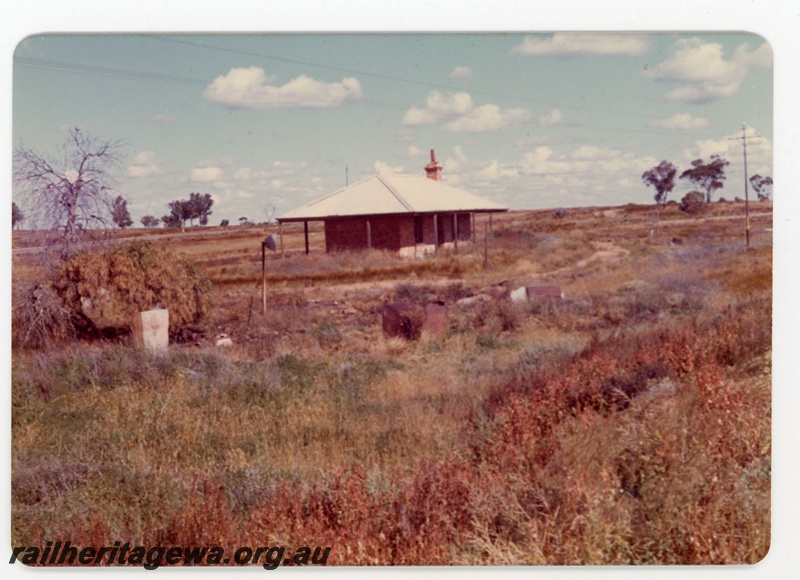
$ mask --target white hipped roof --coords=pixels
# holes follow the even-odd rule
[[[494,202],[482,198],[463,190],[426,177],[407,175],[382,175],[369,177],[289,212],[278,218],[278,222],[323,220],[328,218],[394,214],[452,212],[501,212],[509,209]]]

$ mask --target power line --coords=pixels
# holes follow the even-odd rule
[[[25,57],[16,57],[14,63],[20,65],[51,70],[82,73],[111,78],[148,81],[169,83],[184,86],[206,87],[210,83],[205,80],[172,75],[100,66],[73,63]],[[647,129],[630,129],[618,127],[602,126],[591,126],[576,124],[556,124],[547,126],[555,130],[566,130],[574,128],[591,131],[603,131],[619,133],[644,134],[655,134],[686,137],[708,137],[707,133],[679,133]],[[368,99],[363,99],[360,104],[367,107],[401,111],[408,110],[408,105]],[[401,79],[393,79],[384,75],[378,75],[386,78],[403,82]],[[483,93],[495,96],[503,96],[495,93]],[[352,71],[356,74],[372,74]],[[574,107],[589,110],[593,110],[585,107]],[[475,93],[481,93],[481,91],[471,91]],[[289,61],[301,63],[303,61]],[[509,96],[506,98],[519,98]],[[440,86],[430,84],[428,86]]]
[[[743,122],[742,127],[742,137],[730,137],[729,140],[741,140],[743,148],[744,175],[745,195],[745,206],[746,228],[746,246],[749,247],[750,243],[750,231],[749,208],[749,194],[747,168],[747,138],[758,138],[762,135],[752,135],[748,136],[746,133],[746,126]]]
[[[22,65],[53,70],[85,73],[114,78],[157,81],[190,86],[207,86],[208,82],[199,80],[155,73],[80,64],[24,57],[15,57],[14,62]]]
[[[651,118],[650,116],[633,113],[629,111],[619,111],[576,105],[567,104],[521,96],[463,88],[456,86],[428,82],[367,71],[317,63],[254,52],[211,45],[180,39],[155,35],[138,35],[142,38],[159,40],[165,42],[178,44],[233,54],[260,58],[336,71],[348,74],[354,74],[421,86],[446,90],[459,90],[481,95],[502,98],[566,108],[618,115],[623,115],[627,117]]]

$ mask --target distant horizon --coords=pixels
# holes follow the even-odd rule
[[[226,227],[215,221],[206,225],[195,224],[178,227],[165,228],[160,222],[158,226],[147,228],[136,220],[133,225],[123,229],[115,226],[106,228],[94,228],[86,231],[94,232],[113,231],[123,232],[134,230],[150,231],[169,230],[185,230],[181,233],[222,227],[231,228],[245,227],[254,228],[273,226],[278,226],[277,216],[271,221],[255,221],[243,227],[238,218],[230,221]],[[560,209],[594,211],[619,209],[627,207],[658,207],[666,204],[658,204],[654,202],[631,202],[614,205],[574,206],[567,208],[562,207],[532,208],[511,208],[504,212],[492,212],[496,215],[498,214],[537,212],[547,213]],[[773,205],[773,199],[762,201],[751,197],[749,200],[751,216],[758,211],[759,206],[766,204]],[[35,229],[26,228],[23,222],[11,231],[18,232],[35,233],[39,232],[43,234],[49,230],[43,228]],[[736,199],[723,197],[710,203],[713,205],[719,203],[746,203],[743,198]],[[284,223],[284,227],[304,223],[298,220]],[[317,222],[322,223],[323,219],[308,219],[309,226]],[[670,199],[666,203],[674,205],[681,202],[677,199]],[[692,215],[686,214],[688,220]],[[15,251],[24,248],[14,248]],[[477,212],[480,216],[484,212]],[[744,213],[741,217],[744,221]]]

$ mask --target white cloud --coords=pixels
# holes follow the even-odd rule
[[[345,103],[359,100],[362,95],[359,81],[352,77],[345,77],[340,83],[328,83],[316,80],[305,75],[301,75],[281,86],[273,86],[274,77],[268,77],[262,68],[253,66],[248,68],[233,68],[225,75],[217,77],[204,91],[204,99],[232,109],[264,109],[294,107],[315,108],[327,108],[340,106]]]
[[[405,154],[405,157],[412,158],[420,158],[425,156],[429,154],[429,151],[420,148],[416,146],[412,145],[413,146],[409,146]]]
[[[649,126],[670,129],[688,129],[703,128],[709,126],[710,122],[707,118],[699,117],[694,117],[690,114],[686,113],[677,113],[666,119],[654,119],[649,122]]]
[[[619,157],[620,153],[619,151],[607,148],[603,148],[592,145],[584,145],[577,148],[570,154],[570,158],[577,161],[605,161]]]
[[[546,126],[557,125],[561,122],[562,118],[562,112],[557,108],[552,110],[547,114],[539,119],[539,123]]]
[[[444,130],[457,133],[468,132],[493,132],[515,124],[530,121],[530,112],[523,108],[505,109],[493,104],[488,104],[475,108],[471,96],[465,92],[454,93],[446,95],[434,90],[427,96],[425,108],[413,107],[407,111],[402,122],[406,125],[432,125],[445,122]]]
[[[512,52],[523,55],[542,56],[607,55],[628,55],[633,56],[642,53],[648,49],[649,43],[645,37],[633,34],[577,33],[555,33],[551,37],[542,39],[529,36],[524,39],[522,43],[514,48]]]
[[[155,152],[151,151],[142,151],[136,155],[132,165],[128,167],[125,174],[129,177],[134,178],[142,178],[164,174],[159,165],[159,161]]]
[[[473,108],[472,98],[467,92],[460,92],[448,95],[445,95],[437,91],[432,91],[426,99],[426,106],[424,109],[413,107],[407,111],[402,122],[405,125],[432,125],[448,118],[469,113]]]
[[[222,157],[217,159],[212,159],[202,160],[196,163],[195,167],[199,168],[218,167],[229,167],[234,165],[234,161],[229,157]]]
[[[380,174],[403,173],[403,166],[392,166],[382,161],[375,161],[374,166],[376,173]]]
[[[773,52],[769,42],[763,42],[755,51],[749,52],[747,45],[743,45],[737,48],[737,53],[740,53],[739,58],[745,61],[752,66],[768,68],[773,66]]]
[[[696,103],[703,103],[732,96],[738,91],[751,66],[771,66],[771,49],[765,42],[756,50],[751,52],[746,44],[738,46],[730,60],[725,59],[722,45],[718,43],[704,43],[700,38],[685,38],[677,41],[673,47],[671,55],[664,61],[646,72],[647,76],[658,80],[682,84],[665,95],[666,100]]]
[[[234,180],[241,181],[247,181],[255,178],[256,174],[251,168],[247,167],[240,167],[236,172],[233,177]]]
[[[207,167],[196,167],[191,170],[189,180],[194,183],[213,183],[220,180],[224,173],[222,168],[214,166]]]
[[[253,180],[261,180],[270,179],[276,177],[282,177],[295,175],[307,167],[308,163],[304,161],[298,162],[286,162],[277,160],[265,168],[256,170],[249,167],[240,167],[234,175],[234,179],[242,181]]]
[[[472,78],[473,74],[471,68],[463,66],[456,66],[452,72],[448,75],[448,79],[452,80],[460,78]]]
[[[454,175],[464,171],[468,161],[468,157],[465,155],[461,146],[456,146],[452,149],[454,153],[453,157],[448,157],[443,163],[444,170],[446,171],[446,175]]]
[[[468,132],[472,133],[493,132],[517,124],[529,121],[531,116],[529,111],[521,108],[507,109],[501,109],[498,105],[488,104],[474,109],[468,113],[446,124],[444,128],[448,131],[458,133]]]
[[[519,168],[513,164],[502,163],[495,159],[494,159],[473,174],[475,179],[479,180],[496,181],[502,179],[515,178],[519,177]]]
[[[305,169],[308,165],[308,163],[304,161],[296,162],[287,162],[276,160],[269,167],[262,172],[264,177],[290,176],[298,173]]]
[[[412,142],[416,141],[416,137],[411,131],[403,129],[395,133],[394,140],[400,143]]]
[[[569,151],[559,151],[549,146],[541,145],[523,153],[514,163],[495,159],[482,163],[472,163],[477,169],[462,175],[463,187],[476,193],[517,208],[540,208],[566,206],[611,205],[632,202],[648,203],[647,190],[641,186],[639,178],[643,171],[658,163],[654,157],[602,147],[586,143]]]

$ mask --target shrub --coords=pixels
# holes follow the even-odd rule
[[[558,219],[565,218],[563,217],[567,217],[570,215],[570,211],[568,209],[564,208],[557,208],[552,211],[552,217]]]
[[[14,304],[12,314],[12,344],[16,347],[41,348],[50,346],[52,342],[65,339],[73,335],[75,331],[71,318],[70,313],[64,306],[61,299],[52,287],[44,283],[36,283],[14,289]]]
[[[96,327],[128,328],[133,313],[154,308],[167,308],[169,312],[170,332],[176,332],[186,324],[198,321],[208,312],[210,304],[210,281],[188,258],[145,242],[134,242],[129,244],[119,245],[100,251],[85,251],[74,256],[66,262],[56,274],[54,285],[66,307],[74,316],[88,320]]]
[[[705,208],[705,197],[700,191],[693,191],[686,194],[681,200],[679,209],[687,213],[694,214],[702,212]]]

